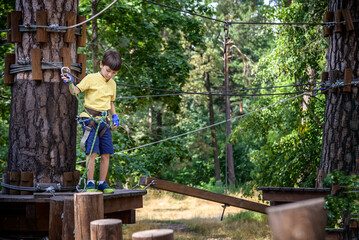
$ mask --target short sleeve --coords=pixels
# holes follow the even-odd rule
[[[79,89],[82,92],[86,91],[89,87],[89,83],[90,79],[89,75],[87,76],[86,77],[82,79],[80,83],[76,85]]]
[[[114,81],[112,88],[113,94],[111,98],[111,100],[113,103],[116,99],[116,84]]]

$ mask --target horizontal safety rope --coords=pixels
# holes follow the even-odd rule
[[[23,25],[19,25],[19,32],[36,32],[38,28],[44,28],[49,32],[66,32],[67,30],[63,28],[66,26],[60,26],[56,24],[54,24],[47,26],[35,25],[25,24]],[[81,28],[76,28],[75,31],[75,35],[82,35],[82,31]],[[11,31],[11,29],[8,30]]]
[[[30,64],[11,64],[10,67],[10,74],[13,74],[25,71],[31,71],[32,69],[32,65]],[[42,61],[41,68],[41,69],[45,70],[54,69],[62,69],[60,68],[64,65],[63,64],[62,62],[52,62]],[[81,73],[82,70],[81,65],[82,64],[76,63],[71,63],[71,69],[77,72]]]
[[[208,126],[191,131],[178,135],[164,139],[146,144],[128,149],[113,153],[116,154],[120,154],[124,152],[135,150],[141,148],[159,143],[174,139],[180,137],[194,133],[215,126],[240,118],[242,118],[248,115],[261,111],[266,109],[283,103],[297,98],[311,92],[312,91],[308,91],[308,92],[303,93],[280,101],[276,103],[266,106],[261,108],[242,115],[231,118]],[[86,162],[86,160],[82,160],[84,161],[79,161],[75,163],[81,163]],[[99,160],[100,157],[95,158]]]
[[[29,187],[13,185],[2,182],[1,184],[2,186],[3,187],[14,190],[23,191],[30,191],[35,192],[44,191],[48,191],[52,190],[57,191],[72,191],[76,190],[76,186],[70,187],[62,187],[61,184],[57,184],[56,187],[51,186],[47,188],[43,188],[38,185],[35,187]]]

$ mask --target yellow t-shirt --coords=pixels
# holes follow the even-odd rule
[[[85,98],[84,107],[92,109],[98,111],[106,111],[111,109],[111,102],[115,101],[116,97],[116,82],[112,79],[106,82],[106,79],[99,73],[95,73],[87,75],[77,86],[81,92],[85,92]],[[79,117],[89,117],[86,112],[82,112]]]

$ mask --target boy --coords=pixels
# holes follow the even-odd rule
[[[76,94],[81,92],[85,92],[85,99],[84,106],[89,113],[100,120],[102,115],[106,110],[110,116],[111,114],[114,125],[113,129],[117,129],[119,125],[119,120],[113,103],[116,98],[116,84],[113,78],[121,68],[122,61],[120,56],[117,51],[110,50],[105,52],[101,61],[100,62],[100,72],[87,75],[76,87],[73,83],[73,79],[70,74],[65,74],[62,78],[66,84],[72,84]],[[83,111],[80,115],[83,121],[83,131],[86,125],[92,129],[86,143],[86,152],[88,165],[87,180],[87,192],[96,192],[94,177],[95,163],[95,159],[100,152],[101,157],[99,183],[96,191],[101,191],[104,193],[112,193],[115,191],[109,187],[105,181],[108,172],[110,155],[114,153],[114,151],[111,132],[106,123],[101,123],[95,142],[91,156],[89,156],[97,127],[97,123],[90,119],[88,114]],[[69,85],[70,93],[74,95],[72,88]]]

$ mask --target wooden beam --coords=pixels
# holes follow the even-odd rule
[[[13,84],[14,82],[14,74],[10,74],[10,65],[15,63],[15,54],[11,54],[7,53],[5,56],[5,61],[4,78],[4,85],[8,86]]]
[[[269,224],[272,232],[273,239],[279,240],[298,239],[325,239],[325,235],[326,215],[324,208],[324,198],[320,198],[318,199],[314,199],[272,207],[267,208]]]
[[[11,42],[21,42],[22,40],[22,35],[20,31],[19,30],[19,26],[22,20],[22,12],[20,11],[12,11],[11,14]]]
[[[64,198],[63,215],[62,234],[62,239],[71,240],[75,239],[74,238],[74,233],[73,235],[74,229],[74,198],[72,197],[66,197]]]
[[[108,213],[122,211],[139,208],[143,208],[143,201],[142,196],[127,196],[129,197],[117,198],[104,198],[104,213]]]
[[[123,224],[135,224],[136,222],[136,218],[135,216],[136,210],[132,209],[128,210],[122,211],[117,212],[105,213],[105,218],[112,218],[121,219]]]
[[[49,240],[61,240],[62,238],[62,228],[63,228],[62,224],[62,220],[64,204],[64,197],[60,196],[56,196],[51,198],[50,204],[49,229]]]
[[[21,172],[20,185],[20,186],[29,187],[33,187],[33,173],[31,172]],[[28,191],[21,191],[21,195],[32,195],[33,193],[34,192]]]
[[[86,23],[81,25],[81,36],[77,36],[77,47],[86,47]],[[86,21],[86,17],[84,16],[78,16],[77,19],[78,23],[80,23]]]
[[[151,229],[153,230],[148,230],[136,232],[132,234],[132,240],[173,240],[174,238],[174,231],[171,229]]]
[[[265,211],[268,205],[263,204],[242,199],[234,197],[216,193],[187,186],[179,184],[150,177],[146,177],[139,181],[141,185],[147,185],[154,181],[154,184],[151,185],[151,187],[181,194],[202,199],[224,204],[235,207],[237,207],[257,212],[262,213],[266,213]]]
[[[33,48],[32,50],[31,48],[31,56],[32,74],[32,78],[33,80],[42,81],[43,79],[43,75],[41,67],[42,52],[41,49],[37,49]]]
[[[65,12],[65,26],[70,26],[75,25],[76,21],[76,13],[74,12]],[[67,29],[67,30],[64,37],[64,42],[71,43],[73,43],[75,40],[75,28],[69,28],[71,29]]]

